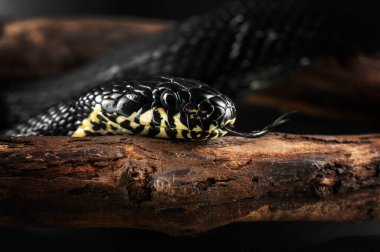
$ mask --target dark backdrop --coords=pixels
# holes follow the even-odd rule
[[[179,20],[194,14],[207,11],[221,4],[227,0],[193,0],[189,1],[179,0],[110,0],[95,0],[89,1],[67,0],[63,1],[47,0],[0,0],[0,16],[17,17],[25,17],[45,15],[52,16],[94,15],[129,15],[168,19],[174,19]]]
[[[207,11],[220,5],[229,0],[81,0],[0,0],[0,17],[14,17],[49,16],[64,16],[87,15],[130,15],[175,20],[180,20],[189,16]],[[346,10],[353,16],[353,18],[366,23],[370,26],[380,24],[380,16],[379,14],[380,2],[375,0],[299,0],[302,1],[309,1],[316,7],[320,6],[338,11]]]

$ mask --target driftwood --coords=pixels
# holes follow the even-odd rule
[[[0,139],[0,227],[125,227],[157,230],[173,234],[193,233],[203,231],[233,222],[252,221],[287,221],[298,220],[321,221],[355,221],[380,220],[380,135],[342,136],[338,137],[272,134],[256,139],[229,137],[207,142],[177,142],[133,136],[120,136],[85,138],[51,137],[17,137]]]

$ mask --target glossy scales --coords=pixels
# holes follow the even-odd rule
[[[332,1],[322,0],[318,1],[308,0],[233,0],[207,13],[191,17],[170,30],[144,38],[117,50],[61,78],[31,84],[24,88],[15,88],[12,84],[12,91],[4,92],[0,98],[5,105],[8,124],[14,125],[15,121],[25,120],[36,114],[44,111],[60,101],[73,99],[84,90],[99,86],[117,76],[124,78],[133,76],[166,75],[197,79],[210,84],[229,95],[248,89],[254,90],[267,88],[313,61],[332,56],[348,56],[359,51],[378,49],[379,38],[371,35],[358,20],[352,18],[351,14],[344,11],[345,5],[334,6]]]
[[[223,136],[228,133],[222,127],[234,124],[236,117],[236,110],[232,101],[218,91],[198,81],[179,78],[159,77],[151,77],[146,79],[126,80],[116,79],[97,88],[90,90],[77,99],[65,104],[54,106],[45,113],[36,116],[24,123],[17,126],[14,130],[7,132],[8,135],[66,135],[76,137],[80,137],[96,135],[127,134],[137,134],[155,137],[178,139],[209,139]]]

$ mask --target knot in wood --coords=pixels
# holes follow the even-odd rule
[[[318,198],[325,198],[331,195],[333,190],[332,189],[332,185],[333,187],[334,183],[333,179],[329,178],[321,177],[322,178],[318,178],[312,182],[312,191],[314,195]]]

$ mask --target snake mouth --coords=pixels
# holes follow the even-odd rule
[[[195,140],[204,140],[217,138],[225,135],[228,133],[216,124],[209,124],[206,129],[203,125],[197,125],[194,127],[190,128],[183,124],[180,120],[180,114],[173,116],[174,126],[169,126],[169,122],[164,120],[160,125],[155,125],[139,124],[144,127],[145,127],[145,131],[141,132],[140,134],[164,138],[178,139]]]
[[[180,119],[180,115],[178,114],[173,117],[174,127],[169,125],[168,121],[166,116],[162,117],[161,123],[157,125],[150,123],[142,123],[141,120],[135,120],[129,121],[130,125],[134,134],[138,134],[157,137],[164,138],[176,139],[195,140],[204,140],[217,138],[226,135],[228,132],[216,124],[210,124],[206,129],[201,125],[197,125],[191,129],[182,123]],[[142,128],[142,130],[138,132],[134,131],[139,128]]]
[[[191,119],[190,116],[184,113],[180,112],[170,115],[163,107],[159,107],[154,110],[148,110],[143,113],[138,113],[128,118],[135,127],[139,125],[145,129],[140,134],[164,138],[195,140],[202,140],[220,137],[228,133],[224,130],[215,122],[206,124],[198,117]]]
[[[117,115],[109,113],[103,112],[100,106],[95,106],[92,112],[87,118],[83,120],[76,130],[70,135],[73,137],[83,137],[93,135],[104,135],[127,134],[137,134],[155,137],[175,139],[198,140],[202,140],[221,137],[228,133],[224,130],[216,125],[212,124],[205,130],[198,126],[190,129],[180,122],[179,115],[173,116],[175,127],[169,127],[169,125],[166,113],[161,110],[161,119],[159,124],[155,123],[152,123],[153,113],[149,112],[138,117],[136,112],[129,116]]]
[[[154,136],[158,137],[175,139],[196,140],[201,140],[212,139],[220,137],[225,135],[228,132],[216,127],[214,130],[210,131],[197,131],[191,130],[177,129],[158,127],[160,128],[160,132],[156,135]]]

